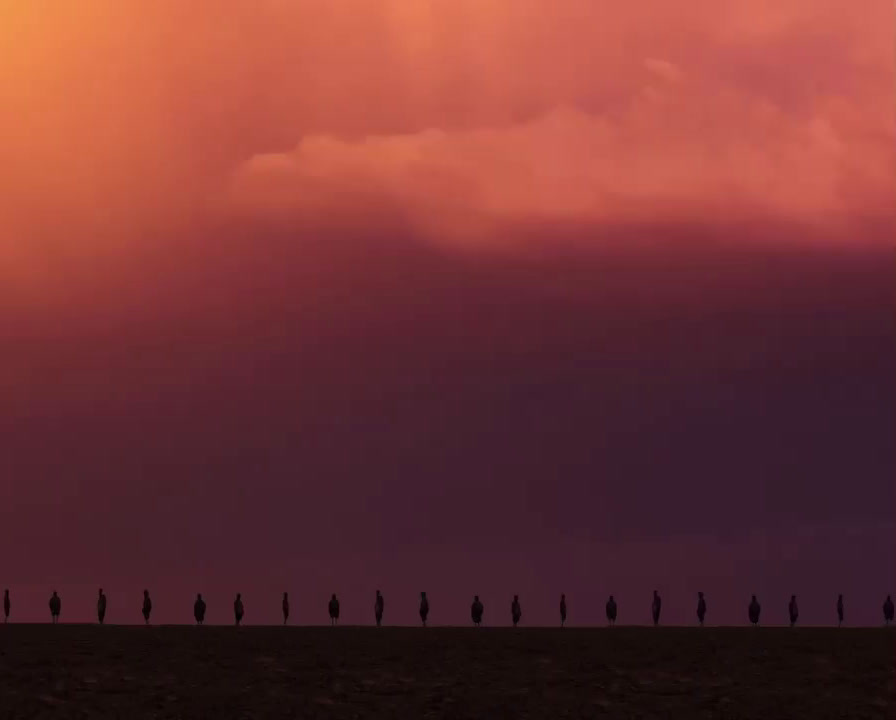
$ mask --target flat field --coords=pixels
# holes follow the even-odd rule
[[[809,719],[895,718],[896,631],[881,629],[775,628],[665,628],[619,627],[607,629],[488,628],[248,627],[185,626],[135,627],[68,625],[0,625],[0,718],[330,718],[714,718]]]

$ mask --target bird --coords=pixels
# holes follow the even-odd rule
[[[748,607],[748,616],[752,625],[758,625],[761,611],[761,606],[757,600],[756,595],[752,595],[751,601]]]
[[[567,606],[566,601],[565,594],[561,594],[560,605],[561,628],[565,625],[565,623],[567,616]]]
[[[657,591],[655,589],[653,594],[652,609],[652,614],[653,622],[654,626],[657,626],[659,621],[662,603],[662,601]]]
[[[519,600],[518,595],[514,595],[513,600],[511,606],[511,611],[513,626],[516,627],[521,619],[521,608]]]
[[[286,625],[288,621],[290,609],[289,603],[288,592],[283,592],[282,602],[283,624]]]
[[[843,595],[841,594],[838,596],[837,605],[838,627],[842,626],[844,618],[844,608]]]
[[[335,593],[333,593],[329,602],[328,606],[329,616],[331,621],[331,625],[336,625],[338,622],[340,607],[339,602]]]
[[[148,590],[144,588],[143,594],[142,613],[146,625],[149,625],[152,608],[152,602]]]
[[[606,604],[606,615],[609,625],[614,625],[616,621],[617,617],[617,604],[615,600],[613,595],[610,595],[608,600]]]
[[[699,623],[701,627],[704,625],[704,621],[706,613],[706,603],[704,594],[701,590],[699,593],[698,591],[697,615]]]
[[[475,627],[480,627],[484,610],[484,606],[480,600],[478,595],[475,595],[471,608],[471,617]]]
[[[100,625],[104,624],[104,620],[106,612],[107,606],[107,599],[101,587],[99,590],[97,604],[97,611],[98,621]]]
[[[9,590],[5,588],[4,595],[4,600],[3,604],[4,614],[4,623],[7,623],[11,610],[11,603],[10,599]]]
[[[421,590],[421,597],[419,609],[419,613],[422,623],[423,627],[426,627],[428,615],[430,610],[430,607],[426,592]]]
[[[894,605],[890,595],[888,595],[885,601],[883,606],[883,610],[885,621],[885,625],[889,625],[893,621],[894,617]]]
[[[234,609],[235,625],[238,626],[240,625],[244,614],[244,608],[240,593],[237,593],[234,603]]]
[[[794,627],[797,621],[799,615],[797,601],[795,595],[792,595],[789,603],[788,608],[790,623],[790,627]]]
[[[197,597],[194,603],[194,617],[198,625],[202,625],[203,624],[206,611],[206,604],[200,593]]]
[[[374,607],[376,626],[379,627],[381,626],[384,610],[384,599],[380,590],[376,590],[376,594]]]

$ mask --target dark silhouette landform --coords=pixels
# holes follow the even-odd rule
[[[0,716],[15,718],[127,718],[133,720],[188,718],[426,718],[461,720],[501,717],[553,718],[570,717],[691,719],[696,718],[896,718],[894,634],[883,628],[721,628],[717,627],[511,628],[328,627],[234,626],[107,626],[44,623],[0,625]]]

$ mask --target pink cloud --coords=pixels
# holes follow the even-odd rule
[[[841,0],[734,0],[730,2],[645,0],[623,4],[582,0],[435,0],[410,5],[403,0],[353,0],[337,3],[277,0],[124,4],[107,0],[85,0],[47,10],[42,3],[9,5],[3,26],[16,40],[0,46],[0,128],[0,207],[6,231],[0,241],[0,278],[5,286],[60,273],[50,267],[60,256],[89,263],[115,252],[164,243],[171,225],[205,221],[224,204],[253,216],[287,208],[294,212],[370,218],[369,205],[393,204],[372,217],[400,214],[428,235],[455,243],[493,240],[507,218],[582,218],[593,221],[771,213],[819,223],[889,212],[894,176],[892,5],[884,0],[868,0],[859,13]]]
[[[355,141],[328,135],[307,135],[292,151],[254,155],[235,172],[229,199],[240,212],[264,214],[283,212],[354,220],[363,226],[386,207],[430,238],[452,242],[478,242],[498,236],[506,224],[530,221],[574,221],[594,224],[651,221],[735,221],[743,216],[775,218],[822,228],[858,217],[885,215],[889,211],[894,177],[892,128],[877,127],[834,96],[818,98],[809,114],[790,114],[764,97],[735,88],[713,89],[666,60],[646,59],[644,78],[627,102],[604,113],[589,113],[570,106],[557,107],[531,120],[515,124],[454,131],[431,129],[405,134],[371,135]]]

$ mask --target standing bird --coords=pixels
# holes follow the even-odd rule
[[[565,626],[565,622],[567,617],[567,606],[565,596],[565,594],[561,594],[560,605],[561,627]]]
[[[282,602],[283,624],[286,625],[288,621],[290,609],[288,594],[288,592],[283,592]]]
[[[419,613],[423,626],[426,627],[428,615],[430,610],[430,607],[426,592],[421,590],[421,597],[419,609]]]
[[[704,621],[706,613],[706,603],[704,594],[701,590],[699,593],[698,591],[697,615],[699,623],[701,627],[704,625]]]
[[[9,591],[8,589],[5,589],[4,594],[4,600],[3,604],[4,614],[4,623],[8,623],[8,618],[10,614],[11,609],[11,605]]]
[[[51,614],[53,624],[57,624],[61,611],[61,600],[56,591],[53,591],[52,595],[49,601],[49,607]]]
[[[207,606],[200,593],[195,600],[193,610],[195,619],[198,625],[202,625],[203,624]]]
[[[752,595],[751,601],[748,607],[748,616],[752,625],[758,625],[761,611],[761,607],[755,595]]]
[[[384,599],[380,590],[376,590],[376,594],[374,608],[376,624],[377,628],[381,626],[384,610]]]
[[[234,609],[235,625],[238,626],[241,624],[242,619],[244,615],[244,608],[240,593],[237,593],[234,603]]]
[[[885,625],[889,625],[893,621],[894,617],[894,605],[890,595],[888,595],[885,601],[883,606],[883,610],[885,621]]]
[[[97,611],[98,621],[100,625],[104,624],[104,619],[106,614],[107,604],[107,599],[101,587],[99,591],[97,603]]]
[[[653,599],[651,608],[653,621],[654,626],[657,626],[659,621],[661,611],[662,603],[661,599],[657,591],[654,589]]]
[[[143,594],[142,613],[146,625],[149,625],[152,608],[152,602],[148,590],[144,588]]]
[[[333,593],[328,605],[329,616],[331,621],[331,625],[337,625],[340,611],[340,605],[335,593]]]
[[[479,627],[481,624],[484,608],[480,600],[478,595],[475,595],[471,608],[471,617],[475,627]]]
[[[841,593],[838,597],[837,605],[838,627],[842,626],[844,619],[844,607],[843,596]]]
[[[606,604],[606,615],[609,625],[614,625],[616,621],[617,617],[617,604],[612,594],[610,596]]]
[[[795,595],[792,595],[789,603],[788,608],[790,623],[790,627],[793,627],[796,623],[799,615],[797,601]]]
[[[518,595],[514,595],[514,597],[511,606],[511,611],[513,626],[516,627],[521,619],[521,608],[519,600]]]

